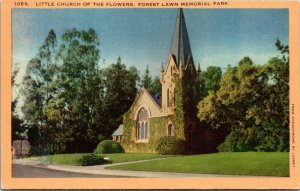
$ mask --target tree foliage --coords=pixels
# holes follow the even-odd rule
[[[224,143],[219,146],[219,151],[245,151],[249,150],[268,151],[287,151],[289,148],[289,113],[288,109],[289,87],[288,83],[289,67],[289,62],[285,57],[281,58],[272,58],[264,65],[254,65],[252,61],[249,57],[245,57],[234,67],[229,66],[220,81],[220,88],[216,91],[210,91],[208,95],[198,104],[198,116],[200,120],[209,123],[212,128],[227,128],[229,133]],[[288,53],[288,46],[284,46],[278,41],[275,43],[279,50],[284,49],[283,53]]]
[[[148,90],[150,93],[154,93],[158,94],[161,93],[162,89],[162,87],[159,77],[156,76],[153,80]]]
[[[152,83],[152,78],[151,78],[149,69],[148,64],[145,71],[145,72],[142,79],[141,78],[141,82],[140,87],[146,87],[144,88],[149,89],[151,87]]]
[[[26,130],[25,125],[24,127],[23,121],[19,116],[16,111],[16,107],[18,102],[19,95],[17,94],[12,97],[11,108],[12,130],[12,141],[26,138],[24,134]],[[12,72],[12,76],[11,81],[12,88],[13,90],[15,86],[16,87],[20,85],[16,83],[16,77],[19,72],[19,65],[17,64],[16,63],[15,67]]]
[[[104,114],[106,118],[105,124],[107,129],[107,134],[103,135],[106,137],[110,136],[118,127],[123,121],[123,114],[128,111],[134,100],[137,93],[137,82],[139,78],[137,69],[135,67],[131,67],[127,69],[125,64],[123,64],[119,56],[116,63],[111,65],[103,71],[104,81],[105,86],[106,90],[104,100]]]
[[[39,151],[43,150],[36,148],[42,145],[47,145],[48,147],[44,150],[51,150],[50,147],[54,148],[53,144],[51,144],[51,139],[48,135],[47,127],[48,125],[48,120],[47,115],[44,110],[44,106],[47,105],[52,96],[51,84],[55,78],[56,68],[56,55],[57,41],[56,36],[53,30],[50,30],[46,38],[40,48],[38,53],[35,57],[31,59],[27,65],[25,75],[23,79],[21,92],[24,99],[24,103],[21,109],[24,115],[24,121],[28,128],[28,138],[31,143],[33,150]]]
[[[201,75],[203,80],[204,86],[203,93],[205,96],[208,95],[209,91],[214,91],[214,92],[218,90],[220,86],[219,84],[222,76],[222,71],[220,67],[214,66],[209,66]]]
[[[120,57],[117,62],[106,69],[99,69],[98,63],[100,58],[99,39],[95,31],[91,29],[80,31],[74,28],[65,32],[62,36],[61,40],[57,40],[53,30],[50,31],[44,42],[41,46],[36,56],[29,61],[23,81],[22,95],[26,103],[21,107],[24,114],[25,123],[29,126],[28,136],[33,146],[34,154],[46,154],[68,152],[89,152],[93,150],[99,141],[110,137],[111,133],[116,129],[121,121],[122,115],[131,105],[137,91],[136,85],[138,78],[138,71],[133,67],[126,69],[125,65],[121,63]]]
[[[161,93],[161,85],[160,80],[158,76],[155,76],[153,80],[152,77],[151,77],[148,65],[147,65],[146,69],[139,85],[141,87],[143,87],[147,89],[150,93],[154,93],[157,94]]]

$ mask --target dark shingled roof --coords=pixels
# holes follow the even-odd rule
[[[161,95],[157,93],[149,93],[158,106],[161,108]]]
[[[189,59],[190,57],[192,64],[193,62],[192,53],[188,35],[187,29],[183,12],[184,11],[180,8],[177,15],[175,27],[173,35],[172,43],[171,47],[170,54],[171,55],[175,56],[176,64],[178,67],[180,64],[180,63],[184,66],[186,66]]]

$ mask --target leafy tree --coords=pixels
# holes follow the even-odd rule
[[[27,66],[26,74],[23,81],[23,86],[22,93],[26,103],[22,107],[26,124],[30,127],[28,131],[28,137],[33,146],[32,150],[33,154],[46,154],[66,152],[89,152],[95,148],[99,141],[110,137],[112,133],[122,121],[122,116],[130,107],[137,92],[137,83],[139,79],[138,72],[135,67],[126,68],[119,57],[116,63],[104,70],[98,69],[98,62],[100,58],[99,41],[97,34],[93,29],[79,31],[75,28],[65,32],[62,36],[62,40],[58,47],[55,32],[51,30],[39,50],[37,56],[31,59]]]
[[[225,151],[236,151],[249,150],[253,149],[251,133],[248,128],[251,128],[253,119],[251,118],[246,118],[247,109],[251,106],[253,100],[252,97],[258,87],[255,80],[258,71],[256,67],[252,65],[252,62],[248,62],[248,58],[244,58],[240,63],[238,67],[228,68],[220,82],[220,89],[216,92],[210,92],[208,96],[198,104],[199,112],[198,117],[202,120],[204,120],[211,124],[213,128],[228,128],[230,132],[224,144],[218,149]]]
[[[289,62],[289,46],[287,45],[283,45],[279,39],[277,37],[276,43],[275,41],[275,45],[278,51],[279,50],[281,52],[282,56],[282,60],[287,63]]]
[[[239,61],[238,66],[241,66],[246,64],[250,65],[253,65],[254,64],[252,60],[249,56],[245,56],[244,58]]]
[[[220,89],[215,92],[209,92],[209,95],[202,100],[198,105],[199,112],[198,117],[203,121],[207,122],[214,128],[227,128],[229,133],[224,143],[219,146],[219,151],[243,151],[248,150],[271,151],[284,151],[288,150],[288,90],[288,62],[283,59],[273,58],[266,64],[262,66],[256,66],[249,57],[244,57],[236,67],[228,67],[220,82]]]
[[[52,81],[56,71],[55,68],[55,50],[57,45],[56,42],[56,36],[53,30],[50,30],[44,42],[40,48],[38,55],[30,60],[27,66],[26,73],[23,82],[23,87],[22,92],[25,98],[25,103],[22,108],[23,112],[25,115],[25,119],[27,123],[37,125],[37,124],[42,125],[47,121],[45,114],[43,112],[43,106],[46,105],[50,97],[49,90],[49,83]]]
[[[12,141],[25,138],[25,136],[24,134],[26,129],[25,128],[23,122],[20,118],[16,112],[16,106],[18,102],[19,95],[16,95],[16,96],[12,98],[12,102],[11,106],[12,112],[11,111],[12,127]],[[16,77],[19,71],[18,63],[17,65],[16,63],[16,67],[13,71],[11,80],[12,88],[19,86],[20,85],[16,83]]]
[[[42,103],[44,99],[44,97],[41,93],[41,89],[42,83],[37,77],[39,75],[36,68],[41,68],[34,63],[38,63],[37,59],[34,59],[30,60],[27,66],[26,73],[23,79],[22,86],[23,84],[22,91],[21,89],[24,99],[24,103],[21,109],[24,115],[24,121],[28,127],[28,139],[31,144],[32,148],[32,149],[37,151],[39,149],[35,149],[33,148],[37,147],[42,144],[42,139],[40,135],[40,127],[44,124],[43,121],[43,107]],[[34,154],[42,154],[40,153],[31,153]],[[30,133],[34,130],[35,133]]]
[[[62,42],[58,51],[56,36],[53,30],[51,30],[40,48],[36,57],[30,60],[27,66],[26,74],[23,81],[23,88],[22,92],[25,99],[25,103],[22,107],[25,120],[30,128],[28,134],[36,152],[42,152],[40,154],[70,151],[80,151],[80,149],[89,149],[98,143],[97,137],[100,129],[98,124],[101,124],[101,111],[103,96],[103,86],[101,72],[98,68],[98,63],[100,52],[98,48],[99,42],[97,35],[93,29],[86,31],[79,31],[74,29],[66,32],[62,37]],[[74,142],[79,143],[74,146]]]
[[[123,114],[128,111],[133,102],[137,92],[137,83],[139,79],[138,72],[135,67],[131,67],[127,69],[125,64],[122,64],[120,56],[117,60],[116,64],[113,64],[104,70],[104,82],[106,90],[104,100],[104,109],[105,117],[107,121],[105,124],[107,130],[104,135],[106,137],[110,137],[112,133],[122,122],[123,118]]]
[[[287,45],[282,45],[278,39],[275,44],[278,49],[282,54],[282,58],[274,58],[270,59],[268,63],[262,67],[261,72],[261,77],[265,82],[265,87],[263,90],[263,95],[265,96],[265,100],[259,104],[253,106],[248,114],[250,116],[255,118],[255,123],[261,125],[256,128],[256,136],[259,141],[259,146],[257,146],[257,150],[268,151],[272,151],[276,150],[283,151],[288,151],[289,147],[289,59],[288,55],[289,49]]]
[[[38,58],[34,58],[29,61],[23,81],[22,93],[24,97],[24,102],[25,104],[21,108],[24,115],[25,122],[29,125],[41,125],[44,123],[43,110],[43,106],[45,99],[45,97],[42,90],[44,85],[43,77],[41,72],[42,68],[40,60]]]
[[[56,70],[56,64],[55,53],[57,45],[56,40],[56,36],[53,30],[50,30],[45,40],[40,48],[38,53],[35,57],[30,60],[27,66],[26,71],[22,84],[22,92],[24,99],[24,104],[21,108],[24,115],[24,120],[30,131],[30,128],[35,128],[36,133],[37,137],[31,136],[30,135],[29,140],[32,144],[33,148],[42,145],[51,146],[50,142],[51,140],[47,134],[43,135],[43,130],[48,126],[48,120],[46,115],[44,112],[44,106],[48,104],[48,102],[52,95],[51,96],[50,84],[53,80],[55,76]],[[46,147],[45,150],[49,150]]]
[[[58,57],[61,61],[61,65],[59,68],[59,75],[54,83],[57,90],[56,96],[54,97],[46,108],[48,116],[51,117],[51,121],[55,124],[60,133],[56,133],[57,143],[61,143],[68,152],[81,152],[90,151],[98,142],[97,138],[102,122],[101,111],[103,96],[103,87],[101,71],[98,68],[98,63],[100,56],[100,51],[98,47],[100,43],[96,32],[92,29],[85,31],[79,31],[75,28],[67,31],[62,35],[62,40],[63,40],[58,53]]]
[[[17,116],[18,115],[12,114],[12,141],[26,138],[24,134],[26,129],[25,128],[23,124],[23,121]]]
[[[204,84],[204,95],[208,95],[209,90],[210,91],[214,91],[214,92],[218,90],[220,86],[219,84],[222,76],[222,71],[220,67],[214,66],[209,66],[206,71],[205,70],[202,74],[201,73]]]

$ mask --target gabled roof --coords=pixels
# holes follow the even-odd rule
[[[160,111],[161,107],[161,99],[160,97],[162,96],[155,96],[158,94],[152,94],[144,87],[142,87],[139,92],[136,98],[134,99],[136,100],[138,99],[142,92],[146,92],[144,93],[149,96],[153,102],[157,107]]]
[[[157,105],[161,108],[161,95],[157,93],[149,93],[154,101],[155,101]]]
[[[148,96],[152,102],[160,112],[161,110],[161,101],[160,99],[162,98],[158,98],[153,94],[151,95],[148,90],[144,87],[142,87],[135,98],[135,99],[131,107],[130,106],[130,111],[135,104],[140,98],[140,97],[142,94],[143,91],[147,97]],[[161,97],[160,95],[159,97]]]
[[[188,35],[187,29],[183,12],[184,11],[180,8],[177,15],[174,32],[173,35],[172,43],[171,47],[170,54],[175,56],[175,60],[177,67],[181,64],[185,67],[188,63],[187,63],[189,58],[193,65],[192,53]]]
[[[112,135],[113,136],[118,136],[123,135],[123,131],[124,127],[123,124],[120,124],[118,128]]]

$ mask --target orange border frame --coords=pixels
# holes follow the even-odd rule
[[[39,0],[23,0],[23,2],[28,2],[29,6],[25,7],[16,7],[14,2],[20,2],[20,0],[3,0],[1,10],[1,106],[1,187],[5,189],[100,189],[195,189],[250,189],[257,188],[280,189],[289,189],[300,188],[300,144],[299,133],[300,95],[300,60],[299,56],[300,48],[300,32],[299,28],[300,24],[300,2],[269,1],[261,2],[230,1],[228,6],[224,6],[184,7],[187,8],[285,8],[289,9],[289,35],[290,57],[290,107],[294,103],[294,114],[290,116],[290,122],[294,116],[294,127],[290,125],[290,129],[294,128],[295,134],[294,138],[296,143],[291,143],[291,147],[295,145],[295,150],[290,152],[290,177],[259,177],[255,178],[251,177],[223,178],[216,177],[210,178],[140,178],[123,178],[43,178],[12,178],[12,171],[11,134],[11,66],[12,60],[11,56],[12,52],[11,9],[14,8],[75,8],[73,7],[49,7],[45,6],[39,7],[35,7],[35,2],[42,2]],[[295,167],[291,167],[292,161],[291,153],[295,153]],[[92,8],[87,6],[74,7],[77,8]],[[111,0],[108,2],[122,2],[124,1]],[[102,8],[121,8],[119,7],[109,7],[105,6]],[[48,0],[44,2],[57,2],[54,0]],[[152,2],[163,2],[165,1],[154,0]],[[84,2],[97,2],[95,1],[87,0]],[[161,8],[162,6],[156,7],[147,7],[150,8]],[[129,2],[138,3],[134,0]],[[177,8],[175,7],[164,7],[165,8]],[[61,0],[67,2],[70,0]],[[172,2],[170,0],[164,2]],[[146,2],[145,0],[139,2]]]

